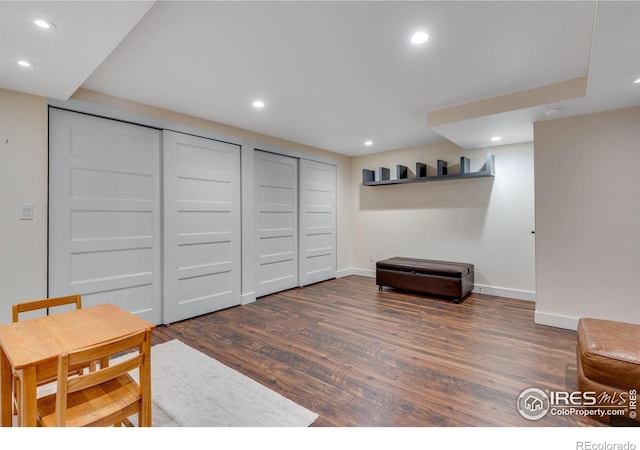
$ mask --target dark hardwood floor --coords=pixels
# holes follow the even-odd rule
[[[575,352],[576,332],[534,324],[534,303],[473,293],[462,304],[389,290],[379,292],[372,278],[350,276],[259,298],[256,302],[157,328],[154,332],[154,344],[177,338],[320,415],[314,426],[402,427],[453,426],[602,426],[593,418],[547,415],[539,421],[527,421],[517,411],[516,402],[520,392],[529,387],[552,390],[577,390]]]

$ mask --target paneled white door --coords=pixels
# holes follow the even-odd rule
[[[58,109],[51,108],[49,130],[49,295],[53,297],[81,293],[84,306],[112,303],[156,324],[161,323],[160,175],[160,130]]]
[[[255,190],[257,245],[256,297],[292,288],[298,286],[298,219],[297,215],[298,195],[298,159],[261,151],[255,151]]]
[[[169,323],[241,304],[241,296],[240,150],[239,146],[218,141],[170,131],[163,131],[164,231],[164,323]]]
[[[309,160],[300,159],[300,194],[299,198],[300,208],[300,246],[299,281],[302,286],[334,278],[337,272],[336,231],[336,166]]]

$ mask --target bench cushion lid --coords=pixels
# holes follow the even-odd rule
[[[400,257],[395,257],[379,261],[375,264],[378,269],[382,269],[400,271],[443,276],[448,277],[461,278],[473,272],[474,268],[473,264],[456,262],[443,261],[423,259]]]

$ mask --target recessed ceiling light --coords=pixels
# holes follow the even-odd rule
[[[640,84],[640,78],[639,78],[635,80],[634,83],[635,84]]]
[[[491,138],[491,141],[496,142],[500,141],[502,138],[499,136],[495,136]]]
[[[560,107],[552,107],[544,109],[544,112],[546,116],[551,116],[561,112],[562,108]]]
[[[54,26],[56,25],[51,22],[44,19],[35,19],[33,22],[35,25],[43,29],[48,30],[53,30],[57,27]]]
[[[34,64],[28,61],[24,60],[21,60],[17,61],[17,64],[23,67],[28,68],[33,67],[34,65]]]
[[[364,142],[364,145],[367,146],[371,146],[373,145],[373,141],[369,140],[368,140]]]
[[[265,104],[263,101],[259,100],[256,100],[251,104],[256,108],[262,108],[266,105]]]
[[[411,38],[411,42],[416,45],[421,44],[427,41],[429,37],[428,34],[423,31],[419,31],[415,33],[414,33],[412,37]]]

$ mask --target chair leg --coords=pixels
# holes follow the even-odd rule
[[[124,419],[121,423],[126,427],[134,427],[133,423],[128,419]],[[117,425],[120,426],[120,424]]]
[[[19,403],[20,381],[19,377],[12,374],[12,400],[13,414],[17,416],[17,425],[21,427],[20,410]]]
[[[16,380],[12,373],[11,377],[12,391],[11,390],[12,398],[12,414],[15,415],[17,414],[16,395],[17,390],[16,389]]]

